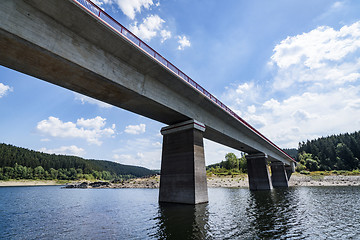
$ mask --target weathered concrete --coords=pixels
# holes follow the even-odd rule
[[[295,172],[295,168],[293,166],[295,165],[291,165],[289,166],[285,166],[285,170],[287,177],[288,180],[290,180],[290,178],[293,172]]]
[[[166,124],[170,125],[196,118],[206,126],[203,137],[250,154],[264,152],[271,161],[281,161],[288,165],[293,161],[283,152],[243,123],[237,120],[213,102],[143,51],[138,48],[127,39],[121,36],[95,16],[87,12],[81,7],[71,0],[0,0],[0,64],[13,69],[80,93]]]
[[[288,176],[285,169],[284,163],[280,162],[271,162],[270,167],[271,165],[271,176],[272,184],[274,188],[279,187],[288,187]]]
[[[182,123],[163,128],[161,131],[163,135],[163,144],[161,168],[160,186],[159,195],[159,202],[185,203],[190,204],[195,204],[208,202],[208,198],[206,174],[205,161],[203,143],[203,133],[205,130],[205,126],[197,121],[190,120]]]
[[[264,154],[261,153],[259,154],[246,155],[248,174],[249,182],[249,186],[250,190],[270,190],[273,188],[270,176],[269,177],[269,172],[267,163],[268,157]]]

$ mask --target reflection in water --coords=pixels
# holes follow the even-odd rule
[[[208,218],[208,214],[207,210],[208,204],[188,205],[181,204],[161,203],[159,206],[159,215],[157,218],[159,222],[158,227],[157,225],[158,231],[156,234],[156,239],[206,239],[206,227]]]
[[[247,216],[251,222],[251,225],[255,234],[259,238],[275,238],[277,239],[285,236],[290,237],[294,237],[298,234],[292,231],[293,222],[291,222],[296,214],[296,205],[293,204],[297,202],[296,195],[291,189],[274,189],[271,191],[264,191],[250,192],[249,202],[249,206],[247,209]]]

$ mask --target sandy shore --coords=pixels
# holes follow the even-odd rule
[[[303,175],[296,173],[291,176],[289,183],[289,186],[360,186],[360,176],[328,175],[330,176],[317,175],[315,176]],[[118,183],[113,183],[106,185],[97,186],[93,187],[89,185],[84,188],[159,188],[160,182],[160,176],[155,176],[148,178],[140,178],[132,179]],[[219,177],[214,175],[207,178],[207,183],[208,187],[213,188],[221,187],[238,188],[248,188],[249,184],[247,175],[243,175],[233,176],[223,176]],[[41,180],[43,181],[25,180],[19,180],[15,181],[0,181],[0,187],[9,186],[33,186],[56,185],[63,185],[55,181],[49,181]],[[78,185],[85,181],[75,182],[70,184]]]
[[[49,180],[15,180],[13,181],[0,181],[0,187],[18,186],[44,186],[59,185],[63,185],[55,181]]]

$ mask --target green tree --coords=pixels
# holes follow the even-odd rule
[[[247,173],[247,161],[245,155],[242,156],[242,157],[238,159],[239,161],[239,168],[241,172],[246,173]]]
[[[232,169],[239,169],[239,161],[234,153],[230,153],[226,154],[225,158],[226,166],[225,168],[229,170]]]
[[[41,166],[37,166],[34,170],[34,176],[32,176],[36,179],[44,179],[45,171],[43,167]]]
[[[339,170],[352,170],[358,168],[359,168],[359,160],[356,158],[354,156],[350,149],[343,143],[339,143],[336,147],[337,159],[337,165],[336,165]]]

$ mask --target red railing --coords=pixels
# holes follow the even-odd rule
[[[210,93],[189,77],[170,62],[163,57],[148,45],[136,36],[123,26],[90,0],[73,0],[93,15],[100,19],[104,23],[115,31],[121,36],[124,37],[136,46],[156,60],[161,64],[166,67],[174,73],[179,77],[205,96],[220,107],[229,114],[235,118],[249,128],[249,129],[279,150],[292,160],[294,161],[290,156],[263,135],[253,127],[240,117],[224,104]]]

